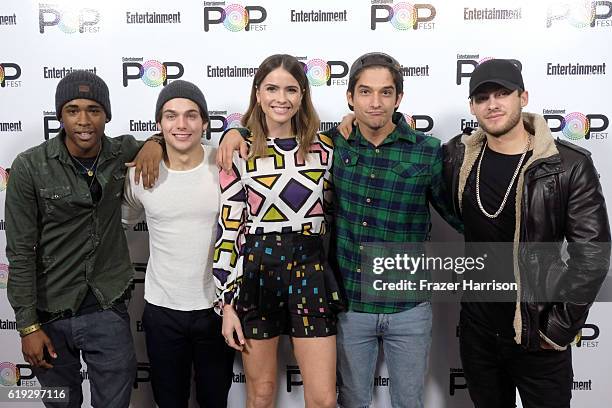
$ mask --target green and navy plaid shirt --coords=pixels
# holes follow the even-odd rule
[[[327,132],[334,140],[333,177],[336,197],[335,222],[335,240],[332,236],[332,261],[336,261],[342,277],[350,310],[371,313],[393,313],[409,309],[417,304],[401,298],[388,299],[372,302],[362,301],[361,251],[365,242],[422,242],[428,239],[430,228],[429,202],[433,205],[441,216],[460,229],[460,224],[452,216],[451,206],[447,202],[442,180],[442,152],[439,140],[412,129],[405,120],[401,113],[395,113],[393,118],[396,128],[377,148],[367,141],[356,126],[347,141],[334,128]],[[364,284],[371,291],[369,299],[376,296],[374,289]]]

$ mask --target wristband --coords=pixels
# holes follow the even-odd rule
[[[162,148],[165,152],[165,141],[164,137],[160,134],[156,134],[146,139],[146,141],[152,141],[158,143]]]
[[[22,338],[32,333],[41,329],[41,326],[38,322],[27,327],[18,330],[20,335]]]

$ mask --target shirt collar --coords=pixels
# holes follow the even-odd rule
[[[403,114],[399,112],[395,112],[393,115],[392,120],[396,126],[393,131],[389,134],[381,144],[381,145],[394,143],[398,140],[402,140],[414,143],[416,142],[416,134],[414,129],[410,127]],[[358,127],[354,125],[353,130],[349,136],[348,142],[355,146],[358,141],[362,145],[368,145],[369,143],[362,135]]]
[[[47,156],[50,158],[56,158],[65,164],[72,163],[71,156],[66,147],[65,142],[66,135],[65,130],[62,128],[58,134],[49,141],[47,148]],[[99,163],[100,163],[119,154],[120,144],[113,144],[105,134],[102,138],[102,150],[100,153]]]

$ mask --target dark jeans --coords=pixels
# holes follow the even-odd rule
[[[474,322],[462,314],[460,324],[460,352],[466,380],[470,396],[476,408],[500,408],[515,407],[516,391],[517,387],[524,408],[569,408],[573,378],[571,351],[569,346],[565,351],[543,350],[529,353],[515,343],[513,339],[505,338]]]
[[[196,398],[200,407],[226,407],[228,393],[232,383],[234,351],[226,345],[221,333],[222,319],[211,309],[188,311],[179,311],[154,305],[147,302],[144,309],[143,322],[145,330],[148,357],[151,365],[151,378],[154,398],[159,408],[178,407],[188,407],[193,366],[195,372]]]
[[[83,403],[80,354],[86,363],[91,391],[91,406],[98,408],[123,408],[129,406],[131,393],[136,374],[136,361],[127,308],[123,302],[109,309],[54,321],[43,325],[43,329],[50,338],[56,350],[58,357],[52,361],[53,369],[34,369],[34,373],[43,387],[69,387],[69,403],[44,403],[48,407],[79,407]]]

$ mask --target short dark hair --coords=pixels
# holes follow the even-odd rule
[[[371,68],[386,68],[391,73],[396,91],[397,96],[403,92],[403,75],[400,70],[401,68],[400,64],[394,58],[387,54],[378,52],[361,55],[352,65],[349,75],[349,79],[347,91],[353,95],[356,84],[358,81],[362,72],[366,69]],[[349,109],[353,110],[353,108],[349,103]]]

